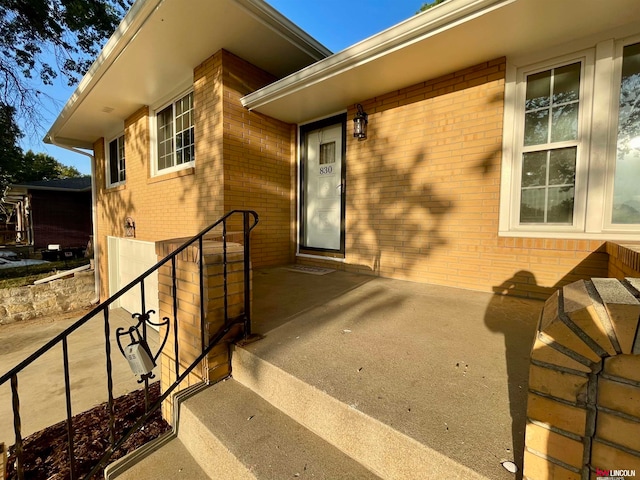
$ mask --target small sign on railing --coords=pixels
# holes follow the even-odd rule
[[[118,346],[122,354],[127,360],[134,375],[140,375],[140,379],[137,383],[141,383],[148,379],[156,377],[152,372],[156,365],[156,361],[160,354],[167,340],[169,332],[169,318],[165,317],[161,322],[155,323],[150,320],[150,314],[155,314],[155,310],[150,310],[143,314],[133,313],[132,318],[138,318],[138,323],[126,329],[121,327],[116,330],[116,338]],[[156,327],[167,327],[164,331],[164,337],[155,356],[151,351],[146,340],[145,335],[140,333],[140,327],[144,327],[144,323]],[[129,335],[130,343],[124,348],[121,342],[121,337]]]

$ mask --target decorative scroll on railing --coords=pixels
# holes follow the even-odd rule
[[[138,430],[217,344],[224,339],[235,325],[242,324],[245,337],[251,334],[250,255],[250,232],[258,223],[258,213],[248,210],[233,210],[193,237],[43,346],[19,364],[0,377],[0,387],[10,381],[14,431],[15,437],[16,473],[19,480],[24,480],[24,450],[20,412],[19,375],[37,359],[57,346],[61,346],[64,377],[70,478],[78,478],[75,462],[73,437],[74,431],[71,397],[69,351],[68,347],[69,335],[93,319],[103,319],[104,331],[109,422],[109,447],[101,459],[84,478],[91,478],[103,468],[114,453],[134,432]],[[116,432],[115,425],[113,371],[111,345],[112,336],[109,315],[111,305],[117,300],[136,286],[140,287],[142,313],[136,313],[131,316],[138,321],[128,329],[117,328],[115,338],[121,353],[127,358],[127,347],[132,347],[128,354],[143,356],[141,369],[139,382],[145,384],[145,413],[128,432]],[[201,352],[189,366],[180,371],[178,336],[178,311],[176,295],[176,260],[179,254],[194,244],[198,245],[200,273],[200,310]],[[221,240],[223,247],[224,322],[217,332],[213,334],[207,343],[205,336],[204,285],[203,266],[204,255],[203,238],[216,227],[222,227]],[[230,318],[227,301],[228,290],[227,281],[227,227],[231,217],[242,215],[244,274],[244,312],[240,317]],[[171,266],[173,301],[172,313],[173,319],[165,317],[159,322],[151,322],[149,317],[153,310],[147,310],[145,303],[145,280],[169,261]],[[175,358],[176,379],[152,405],[148,404],[149,379],[153,377],[150,366],[154,366],[167,341],[171,325],[173,329]],[[164,336],[156,353],[152,353],[148,346],[147,325],[164,327]],[[129,336],[130,342],[124,347],[120,339]]]

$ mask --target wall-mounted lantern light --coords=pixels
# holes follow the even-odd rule
[[[124,224],[125,234],[126,237],[134,237],[135,239],[135,221],[130,217],[126,217]]]
[[[363,108],[361,104],[357,104],[357,112],[353,119],[354,125],[353,136],[359,140],[363,140],[367,138],[367,134],[368,114],[364,112]]]

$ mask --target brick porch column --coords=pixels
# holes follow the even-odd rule
[[[200,284],[200,252],[197,244],[181,252],[176,259],[176,287],[178,354],[179,375],[202,353],[202,338]],[[204,240],[203,245],[203,282],[204,338],[206,346],[224,324],[224,274],[223,243],[213,240]],[[176,368],[173,283],[171,261],[159,269],[158,281],[160,318],[170,318],[168,341],[160,356],[161,386],[163,394],[176,379]],[[238,325],[208,354],[200,365],[196,367],[174,392],[202,382],[214,383],[230,374],[229,344],[241,334],[242,327]],[[242,244],[227,242],[227,301],[228,317],[232,319],[244,314],[244,256]],[[160,260],[181,246],[186,239],[176,239],[156,243],[156,252]],[[171,423],[173,418],[173,400],[171,395],[163,405],[163,417]],[[165,335],[161,329],[161,339]]]
[[[539,322],[537,336],[531,355],[524,461],[524,479],[535,480],[559,478],[571,480],[588,480],[611,470],[635,470],[635,475],[640,476],[640,333],[638,329],[640,310],[640,280],[607,278],[576,282],[564,287],[547,300]]]

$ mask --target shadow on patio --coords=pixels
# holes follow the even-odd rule
[[[253,271],[253,330],[264,335],[264,339],[244,347],[252,354],[353,408],[488,478],[497,479],[515,478],[500,465],[507,459],[522,467],[529,354],[537,321],[544,302],[499,295],[348,273],[337,271],[321,276],[290,271],[284,266]],[[496,291],[509,287],[507,279]],[[253,375],[260,377],[259,365]]]

